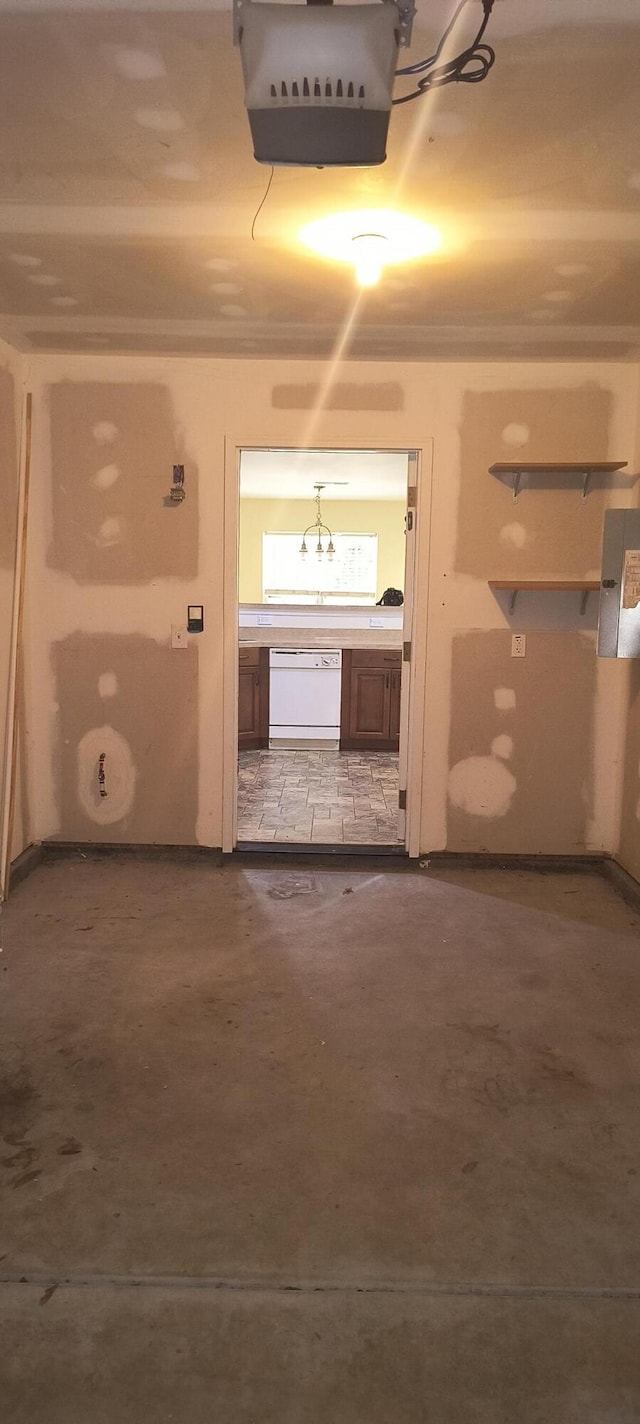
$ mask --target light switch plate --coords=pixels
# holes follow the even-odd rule
[[[188,637],[185,625],[171,625],[171,649],[180,650],[188,648]]]
[[[521,633],[512,635],[511,644],[511,656],[515,658],[524,658],[526,655],[526,635]]]

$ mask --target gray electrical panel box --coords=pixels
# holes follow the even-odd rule
[[[621,509],[608,511],[605,515],[603,543],[597,654],[602,657],[640,658],[640,510]]]

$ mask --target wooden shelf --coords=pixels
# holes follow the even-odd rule
[[[513,614],[519,592],[578,592],[582,595],[580,613],[584,615],[589,594],[600,589],[600,580],[531,580],[504,579],[500,580],[488,580],[488,586],[495,592],[511,592],[509,612]]]
[[[587,498],[590,477],[596,474],[611,474],[627,468],[627,462],[529,462],[515,461],[513,462],[498,462],[489,467],[489,473],[499,478],[506,476],[511,479],[514,501],[518,498],[522,478],[553,475],[561,478],[582,477],[582,497]]]

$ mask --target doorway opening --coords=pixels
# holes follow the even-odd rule
[[[406,847],[407,782],[415,528],[418,476],[417,451],[260,449],[239,450],[237,713],[236,845],[243,849],[379,849],[403,853]]]

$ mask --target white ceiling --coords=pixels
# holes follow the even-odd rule
[[[394,271],[358,302],[346,354],[383,359],[638,357],[640,346],[640,0],[496,0],[487,35],[497,52],[495,67],[482,85],[453,85],[392,112],[386,164],[371,170],[277,169],[269,196],[250,234],[269,173],[253,159],[230,5],[189,0],[35,0],[0,0],[0,334],[23,350],[194,353],[240,356],[324,357],[330,354],[354,305],[351,271],[313,258],[298,242],[298,228],[315,217],[350,207],[397,206],[440,225],[445,239],[439,255]],[[420,0],[408,60],[431,53],[452,13],[452,0]]]
[[[325,451],[245,450],[241,452],[240,475],[240,498],[279,499],[283,501],[300,500],[311,502],[315,496],[314,484],[322,482],[326,486],[321,495],[323,504],[341,500],[376,501],[406,501],[408,467],[407,454],[402,452],[356,451]]]

